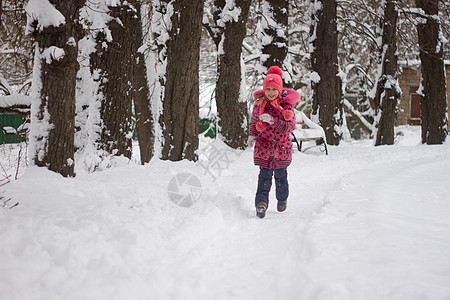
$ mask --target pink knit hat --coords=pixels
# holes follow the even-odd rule
[[[267,88],[274,88],[278,90],[280,94],[282,93],[283,89],[282,74],[282,70],[277,66],[273,66],[269,68],[269,69],[263,83],[263,88],[264,92]]]

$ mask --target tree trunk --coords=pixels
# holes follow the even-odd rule
[[[327,143],[334,145],[338,145],[343,135],[338,128],[342,127],[343,119],[341,90],[342,92],[342,83],[340,77],[338,77],[338,64],[337,51],[338,47],[337,34],[337,26],[336,22],[337,14],[336,0],[325,0],[319,1],[315,0],[310,4],[319,9],[313,12],[312,17],[312,28],[311,33],[313,38],[312,43],[314,49],[311,55],[311,62],[313,70],[320,76],[320,81],[312,83],[313,91],[313,114],[318,115],[319,121],[325,132]]]
[[[45,26],[45,24],[39,24],[37,19],[31,23],[34,29],[33,34],[38,44],[37,51],[38,59],[37,66],[41,65],[40,70],[34,69],[41,74],[35,74],[34,89],[39,89],[39,80],[41,84],[40,90],[36,90],[35,95],[39,97],[33,101],[32,125],[30,141],[32,145],[32,159],[36,165],[43,166],[66,177],[75,176],[74,168],[75,96],[76,75],[79,68],[77,60],[78,50],[78,41],[82,35],[81,26],[77,24],[79,9],[84,5],[85,0],[72,1],[50,0],[53,5],[65,17],[65,23],[57,27],[52,26],[44,27],[41,31],[36,30],[38,26]]]
[[[446,93],[445,70],[443,56],[444,41],[439,37],[442,33],[438,19],[438,0],[416,0],[417,7],[422,9],[426,15],[426,21],[417,25],[420,51],[422,82],[422,89],[420,99],[421,104],[422,136],[422,143],[433,144],[441,144],[445,141],[447,134],[447,117],[446,113],[447,107]]]
[[[110,13],[113,18],[108,24],[112,37],[112,41],[108,41],[105,34],[102,32],[98,34],[96,40],[97,44],[96,49],[97,51],[91,54],[91,69],[93,73],[97,70],[100,74],[99,79],[99,93],[103,95],[100,109],[100,113],[102,122],[102,128],[99,143],[100,147],[109,155],[122,155],[131,159],[132,151],[132,78],[134,61],[133,58],[133,43],[130,37],[131,31],[137,29],[130,26],[135,23],[135,15],[126,4],[120,6],[110,7]],[[118,18],[122,24],[117,23]]]
[[[163,112],[161,120],[163,131],[163,138],[162,159],[176,161],[184,159],[193,160],[197,159],[199,123],[199,62],[201,27],[204,1],[196,0],[176,0],[172,2],[174,11],[171,20],[171,29],[169,33],[170,38],[167,42],[167,63],[164,86]]]
[[[141,17],[141,0],[140,0],[130,2],[134,8],[134,10],[128,13],[135,14],[130,20],[130,24],[126,28],[130,40],[132,44],[132,65],[133,71],[131,76],[132,96],[134,103],[134,107],[136,122],[136,128],[140,149],[141,163],[144,164],[150,161],[153,156],[154,137],[153,128],[153,120],[150,107],[149,92],[144,54],[139,49],[143,44],[143,37]]]
[[[275,65],[285,70],[287,69],[283,68],[288,51],[288,43],[287,36],[288,24],[289,0],[263,0],[263,31],[262,33],[263,37],[269,37],[268,43],[262,42],[262,47],[263,59],[262,57],[263,66],[267,69]]]
[[[215,94],[219,120],[219,131],[223,138],[226,144],[235,149],[245,149],[248,135],[247,134],[247,106],[243,89],[243,80],[245,80],[242,70],[242,42],[246,35],[246,24],[251,0],[236,0],[235,5],[241,11],[238,20],[229,20],[222,26],[220,36],[214,40],[219,51],[218,60],[218,78],[216,84],[216,90]],[[219,18],[219,14],[224,10],[225,4],[224,0],[215,0],[216,15],[216,25],[225,20]]]
[[[384,9],[384,15],[381,26],[382,30],[382,43],[380,46],[380,55],[382,71],[378,80],[377,89],[374,101],[376,111],[381,110],[381,116],[378,125],[377,135],[375,145],[394,145],[394,129],[397,104],[401,95],[401,91],[398,82],[397,48],[396,33],[398,14],[396,1],[392,0],[387,0]]]

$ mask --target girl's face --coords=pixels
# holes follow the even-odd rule
[[[265,95],[268,99],[269,100],[271,101],[277,99],[279,95],[279,91],[277,89],[269,87],[265,91]]]

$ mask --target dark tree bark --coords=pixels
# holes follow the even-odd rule
[[[39,136],[39,129],[35,137],[35,153],[31,154],[36,165],[43,166],[66,177],[75,175],[74,170],[75,94],[76,76],[79,66],[77,61],[78,49],[78,41],[82,35],[81,26],[77,23],[79,10],[84,4],[85,0],[64,1],[60,0],[49,0],[65,18],[65,23],[57,27],[51,26],[45,27],[40,31],[34,30],[33,35],[38,43],[38,50],[41,55],[46,51],[45,57],[40,57],[40,78],[42,85],[40,92],[40,106],[36,108],[36,120],[38,124],[32,124],[32,126],[40,126],[48,122],[50,126],[47,136]],[[57,47],[65,51],[63,56],[57,56]],[[48,60],[48,51],[52,52],[53,58]],[[32,25],[37,29],[38,21],[34,21]]]
[[[426,15],[426,22],[417,24],[420,51],[422,82],[423,89],[420,98],[421,105],[422,135],[422,143],[433,144],[441,144],[445,141],[447,134],[447,118],[446,113],[447,107],[445,73],[443,55],[443,42],[440,38],[439,34],[441,31],[438,19],[438,0],[416,0],[416,6],[424,11]]]
[[[199,121],[199,60],[201,29],[204,1],[198,0],[176,0],[172,2],[174,10],[171,20],[172,26],[169,33],[170,37],[167,43],[167,63],[164,86],[163,112],[161,120],[163,131],[163,138],[162,159],[176,161],[184,159],[191,160],[197,160]]]
[[[397,104],[401,95],[400,89],[398,83],[398,67],[396,27],[397,26],[398,12],[396,5],[397,1],[393,0],[387,0],[384,9],[384,15],[381,26],[382,30],[382,43],[380,49],[380,57],[382,73],[378,79],[377,89],[374,102],[377,113],[381,108],[381,116],[378,125],[377,135],[375,145],[390,145],[394,144],[394,129]]]
[[[327,143],[334,145],[338,145],[343,135],[335,127],[342,127],[342,84],[341,80],[338,76],[338,59],[337,52],[338,48],[336,19],[337,13],[336,0],[322,0],[319,5],[316,1],[312,1],[311,5],[322,8],[312,14],[312,28],[311,32],[315,38],[312,42],[314,49],[311,55],[311,62],[313,70],[320,76],[320,81],[312,84],[313,90],[313,113],[318,114],[320,123],[325,132]]]
[[[287,36],[288,24],[289,0],[264,0],[264,4],[269,8],[268,15],[264,15],[267,13],[263,11],[263,23],[270,20],[264,20],[267,18],[271,18],[273,22],[263,27],[263,35],[272,37],[271,42],[262,46],[262,51],[263,55],[267,55],[267,58],[263,60],[263,64],[267,69],[275,65],[286,70],[283,68],[288,49],[288,43]],[[276,24],[276,26],[272,25]]]
[[[134,108],[136,120],[136,128],[140,151],[141,163],[144,164],[148,162],[152,159],[154,152],[154,142],[153,119],[151,113],[151,108],[149,98],[149,93],[144,56],[142,53],[138,53],[134,62],[134,69],[132,81],[132,89],[134,104]]]
[[[96,40],[97,43],[96,50],[91,56],[91,73],[99,72],[99,93],[103,95],[100,111],[102,123],[102,128],[99,142],[99,146],[109,155],[122,155],[131,159],[132,151],[132,124],[133,74],[134,58],[136,51],[134,43],[131,38],[133,30],[138,30],[132,25],[136,26],[136,16],[132,9],[127,5],[110,7],[110,15],[115,18],[107,24],[111,32],[112,41],[108,41],[105,34],[102,32],[98,33]],[[118,18],[122,24],[117,23]]]
[[[130,24],[125,28],[129,37],[131,44],[131,56],[132,62],[131,66],[133,70],[131,78],[132,96],[134,103],[134,109],[136,120],[136,129],[139,143],[141,160],[142,164],[149,162],[153,156],[154,148],[153,149],[154,143],[153,120],[151,112],[151,108],[149,98],[149,93],[146,68],[144,54],[138,50],[143,44],[143,38],[141,16],[141,0],[135,1],[127,1],[132,5],[134,9],[128,12],[133,15],[130,20]]]
[[[238,20],[230,20],[221,26],[217,25],[224,20],[219,17],[226,4],[226,0],[217,0],[213,2],[215,8],[214,21],[219,29],[215,34],[211,29],[209,31],[216,45],[217,49],[222,49],[218,57],[218,75],[215,94],[217,104],[219,132],[222,136],[226,144],[235,149],[243,149],[246,147],[247,133],[247,105],[241,94],[242,73],[241,66],[242,43],[246,33],[246,26],[251,0],[236,0],[235,4],[241,11]]]

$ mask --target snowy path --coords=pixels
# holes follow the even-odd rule
[[[91,174],[79,173],[75,179],[65,179],[38,168],[30,168],[21,179],[7,185],[7,195],[20,203],[13,210],[0,209],[0,298],[5,300],[64,299],[225,299],[376,300],[380,299],[399,300],[450,300],[450,222],[448,217],[450,213],[450,146],[433,147],[420,146],[400,147],[343,146],[332,149],[330,155],[296,153],[289,173],[291,193],[287,212],[281,214],[276,212],[273,197],[266,219],[260,220],[254,216],[253,200],[258,170],[252,166],[250,150],[236,156],[216,179],[208,178],[197,165],[187,162],[175,163],[156,161],[146,166],[122,165],[110,170]],[[168,182],[179,172],[190,172],[198,175],[202,184],[201,200],[189,208],[175,206],[167,196]]]
[[[327,197],[328,202],[308,233],[308,239],[311,255],[307,269],[310,278],[316,278],[307,287],[304,299],[450,299],[450,263],[448,259],[450,252],[450,219],[450,206],[446,203],[449,199],[450,157],[439,159],[424,159],[377,165],[369,169],[349,174],[338,181]]]

